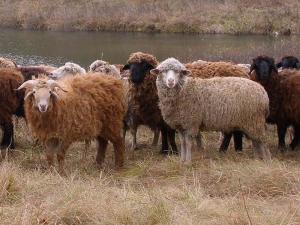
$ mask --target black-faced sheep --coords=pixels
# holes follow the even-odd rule
[[[159,128],[161,132],[162,138],[162,144],[161,153],[165,154],[169,152],[168,149],[169,149],[168,142],[169,141],[173,151],[173,153],[177,153],[177,149],[175,141],[175,130],[171,129],[165,122],[162,117],[161,112],[158,106],[158,97],[156,85],[156,75],[150,74],[150,70],[156,67],[158,63],[157,59],[152,55],[140,52],[137,52],[130,55],[126,65],[124,66],[123,70],[130,70],[130,83],[128,96],[128,109],[126,117],[125,116],[126,123],[130,128],[132,134],[135,135],[137,127],[140,125],[145,125],[149,127],[154,131]]]
[[[72,143],[76,141],[96,139],[98,142],[98,150],[96,160],[100,165],[104,160],[106,150],[109,140],[113,143],[115,154],[115,163],[117,167],[123,166],[124,158],[124,141],[121,134],[123,125],[123,120],[125,112],[124,95],[121,81],[108,76],[100,76],[97,73],[84,76],[71,76],[59,81],[49,80],[31,80],[24,83],[18,89],[26,88],[25,105],[25,111],[28,124],[30,129],[40,142],[45,145],[47,159],[50,167],[53,167],[54,153],[57,153],[57,158],[59,165],[59,171],[64,173],[64,164],[65,152]]]
[[[265,161],[270,161],[271,157],[269,150],[264,147],[263,140],[265,129],[265,120],[269,113],[269,101],[268,96],[263,87],[255,82],[248,79],[237,77],[218,77],[206,79],[187,77],[190,73],[183,64],[173,58],[169,58],[159,64],[156,68],[151,70],[151,73],[157,75],[157,81],[156,81],[159,99],[159,104],[164,120],[173,128],[178,130],[180,134],[181,144],[181,160],[189,164],[191,160],[191,150],[193,145],[194,139],[198,134],[199,130],[214,131],[231,132],[235,130],[239,130],[246,134],[252,141],[255,152],[259,152]]]
[[[14,69],[0,68],[0,105],[1,103],[0,110],[0,124],[3,131],[3,135],[1,143],[1,149],[6,148],[15,148],[14,139],[14,132],[12,118],[13,115],[20,116],[24,116],[23,105],[24,99],[23,101],[24,96],[24,92],[17,92],[16,89],[23,83],[23,79],[22,75],[18,70]]]
[[[58,68],[50,73],[49,77],[52,79],[57,80],[70,75],[72,76],[77,75],[84,75],[86,74],[86,70],[77,64],[69,62],[68,61],[65,65]]]
[[[235,64],[228,62],[209,62],[200,60],[192,63],[185,64],[185,67],[191,72],[190,76],[196,78],[200,78],[205,79],[203,78],[222,77],[236,77],[249,78],[248,74],[246,73],[244,68]],[[242,151],[243,146],[241,145],[243,144],[242,139],[243,135],[241,131],[236,130],[231,133],[224,133],[224,134],[221,145],[220,146],[220,151],[224,152],[228,149],[231,137],[234,136],[234,144],[236,151]],[[249,69],[248,73],[250,71],[250,67]]]
[[[259,56],[254,58],[252,63],[250,72],[254,71],[255,79],[258,82],[264,87],[268,94],[270,101],[270,114],[267,121],[272,124],[276,124],[278,133],[278,146],[281,150],[285,150],[285,136],[288,126],[293,126],[295,134],[290,146],[293,149],[299,144],[300,138],[300,71],[294,70],[283,70],[278,74],[274,59],[267,56]]]
[[[280,69],[278,68],[285,69],[300,69],[300,63],[297,57],[291,56],[286,56],[282,58],[281,61],[276,64],[277,68]]]
[[[9,59],[0,57],[0,68],[8,68],[12,69],[17,68],[17,64],[13,61]]]

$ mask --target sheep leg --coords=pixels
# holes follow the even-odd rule
[[[171,154],[178,154],[178,151],[175,139],[176,131],[173,129],[169,128],[168,133],[168,140],[170,144],[172,149]]]
[[[57,153],[57,158],[59,169],[58,171],[60,175],[64,175],[66,174],[64,169],[65,155],[65,151],[66,153],[65,149],[67,148],[64,148],[60,149]]]
[[[130,128],[130,131],[132,138],[131,150],[133,150],[137,149],[137,143],[136,139],[137,133],[137,129],[135,126],[134,128]]]
[[[14,139],[14,128],[13,123],[11,118],[6,121],[5,122],[2,127],[3,127],[3,136],[1,144],[1,148],[3,149],[4,147],[5,149],[8,148],[14,149],[15,148]]]
[[[195,138],[196,139],[197,149],[198,150],[204,149],[203,138],[202,139],[202,134],[199,132]]]
[[[101,137],[98,137],[97,139],[98,143],[98,147],[97,152],[96,161],[99,166],[101,166],[104,161],[105,157],[106,149],[107,149],[108,141],[105,139]]]
[[[192,136],[191,136],[187,134],[185,134],[186,146],[186,154],[185,163],[187,164],[191,164],[192,156],[193,143],[193,139]]]
[[[116,168],[120,168],[123,167],[124,163],[124,158],[125,148],[124,141],[121,136],[117,138],[115,139],[117,140],[112,140],[113,146],[114,146],[115,158],[115,166]]]
[[[278,147],[282,153],[286,148],[285,139],[286,132],[287,130],[287,126],[284,124],[277,124],[277,128],[278,140]]]
[[[300,139],[300,125],[296,125],[295,127],[294,125],[294,137],[290,145],[291,149],[294,150],[295,150],[295,149],[299,143]]]
[[[160,130],[156,128],[154,131],[154,136],[152,144],[152,146],[157,146],[158,144],[160,132]]]
[[[87,153],[91,145],[91,140],[86,140],[84,141],[85,145],[82,157],[82,159],[80,160],[85,161],[87,157]]]
[[[243,146],[243,133],[240,131],[234,131],[233,133],[234,143],[235,151],[240,152],[242,152]]]
[[[49,169],[52,170],[54,169],[54,154],[53,150],[49,149],[47,149],[46,152],[46,157],[48,164]]]
[[[161,154],[168,154],[168,128],[166,124],[164,122],[163,125],[161,127],[161,136],[162,141]]]
[[[222,142],[219,149],[220,152],[226,152],[229,146],[230,141],[232,137],[232,132],[228,133],[223,133]]]
[[[181,147],[181,161],[182,163],[185,162],[186,158],[186,145],[185,134],[181,131],[179,131],[179,135]]]
[[[252,140],[253,147],[255,152],[260,154],[260,158],[261,156],[262,158],[265,162],[271,162],[271,154],[268,148],[266,148],[262,142],[263,141],[260,141]],[[256,156],[257,158],[257,155]]]

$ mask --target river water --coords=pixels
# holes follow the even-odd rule
[[[209,60],[223,60],[244,63],[250,63],[252,58],[258,55],[263,54],[269,55],[278,59],[282,56],[287,55],[292,55],[299,56],[300,52],[300,36],[279,37],[256,35],[244,35],[240,36],[224,35],[194,35],[190,34],[132,33],[98,32],[62,32],[40,31],[23,31],[7,29],[0,29],[0,56],[14,59],[19,65],[28,65],[47,64],[59,66],[68,61],[74,62],[86,67],[92,62],[97,59],[102,59],[113,63],[124,64],[130,53],[138,51],[148,52],[155,55],[160,60],[172,56],[186,62],[198,59]]]

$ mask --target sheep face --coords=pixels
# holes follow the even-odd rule
[[[26,100],[27,99],[32,98],[32,102],[35,108],[36,108],[42,113],[44,113],[51,108],[52,104],[52,100],[58,100],[59,98],[57,91],[59,89],[63,90],[61,86],[53,80],[44,81],[38,80],[29,80],[31,81],[24,82],[17,90],[26,89],[27,91],[26,95],[24,99]]]
[[[44,88],[37,88],[33,89],[33,93],[32,95],[34,100],[33,101],[34,106],[42,113],[46,112],[51,104],[51,96],[55,96],[50,88],[46,87],[42,87]]]
[[[277,68],[276,68],[274,59],[266,56],[260,56],[258,57],[253,59],[253,63],[251,65],[249,75],[253,70],[255,71],[257,80],[260,81],[265,82],[263,81],[268,81],[271,76],[272,76],[272,72],[278,73]]]
[[[169,58],[162,62],[156,69],[152,69],[150,73],[157,75],[164,85],[169,88],[173,88],[177,86],[181,86],[183,81],[184,81],[184,78],[190,74],[190,71],[186,69],[187,68],[176,59],[174,58]]]
[[[153,66],[148,63],[144,61],[137,63],[133,63],[127,64],[124,66],[122,70],[129,70],[130,72],[130,79],[134,84],[138,84],[142,83],[145,77],[150,71],[150,70],[154,68]]]

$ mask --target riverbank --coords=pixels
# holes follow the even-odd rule
[[[265,34],[284,33],[290,30],[294,34],[300,34],[300,28],[299,24],[300,16],[300,2],[296,0],[279,1],[277,0],[243,0],[239,1],[219,0],[208,1],[202,0],[167,0],[163,1],[151,0],[78,0],[74,1],[60,0],[55,0],[51,1],[43,0],[38,1],[32,0],[6,1],[1,0],[0,3],[0,27],[5,27],[21,29],[70,31],[80,30],[91,31],[121,31],[144,32],[175,32],[193,33],[258,34]]]

